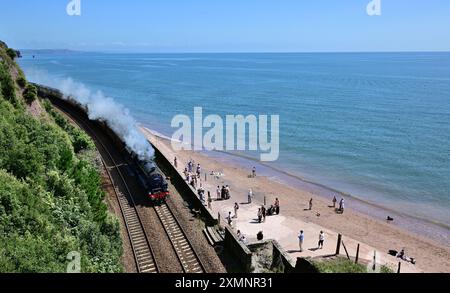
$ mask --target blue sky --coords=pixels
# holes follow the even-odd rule
[[[115,51],[164,52],[272,52],[359,51],[450,51],[450,0],[381,0],[382,5],[381,16],[367,16],[366,7],[370,0],[81,0],[82,7],[81,16],[68,16],[65,9],[70,0],[0,0],[0,38],[14,48],[64,48],[80,50]]]

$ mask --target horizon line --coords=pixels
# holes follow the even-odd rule
[[[369,53],[450,53],[450,50],[383,50],[375,51],[365,50],[357,51],[359,50],[351,51],[305,51],[151,51],[129,50],[131,51],[123,50],[90,50],[68,49],[55,48],[53,49],[47,48],[37,49],[33,49],[23,48],[17,50],[22,51],[61,51],[81,53],[89,53],[112,54],[336,54],[340,53],[344,54]]]

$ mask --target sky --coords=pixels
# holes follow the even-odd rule
[[[69,16],[65,9],[71,0],[0,0],[0,38],[12,47],[20,49],[67,49],[89,51],[154,52],[307,52],[378,51],[450,51],[450,0],[381,0],[381,16],[371,16],[367,14],[366,7],[372,0],[81,0],[81,16]]]

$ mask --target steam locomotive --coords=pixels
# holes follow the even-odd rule
[[[147,190],[149,199],[155,205],[159,205],[165,202],[167,198],[170,194],[168,190],[168,183],[164,177],[153,162],[149,160],[145,160],[141,158],[137,154],[127,147],[126,146],[126,150],[135,166],[138,172],[137,177],[143,187]]]

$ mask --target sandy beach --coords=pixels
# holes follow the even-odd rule
[[[385,221],[381,221],[355,211],[347,207],[352,205],[347,201],[344,214],[338,214],[332,206],[332,198],[328,199],[299,188],[286,185],[264,176],[250,177],[252,166],[245,169],[232,163],[228,163],[201,152],[185,151],[174,152],[169,140],[156,135],[148,129],[141,127],[141,131],[171,162],[176,156],[178,161],[178,172],[182,172],[190,159],[202,167],[202,184],[206,192],[210,191],[213,199],[211,210],[213,214],[220,214],[223,221],[231,211],[234,216],[233,206],[235,202],[239,203],[238,217],[233,221],[234,230],[239,230],[245,235],[248,241],[255,239],[258,232],[263,231],[265,239],[276,239],[294,260],[297,257],[320,257],[335,253],[338,234],[342,234],[345,246],[350,257],[354,257],[356,253],[356,246],[360,245],[360,259],[370,260],[376,250],[378,263],[387,265],[396,271],[400,260],[402,272],[450,272],[450,248],[437,242],[401,229]],[[264,223],[256,222],[258,208],[266,202],[266,206],[273,205],[275,198],[279,198],[281,209],[280,215],[267,217]],[[231,192],[231,200],[216,201],[216,187],[229,184]],[[416,258],[415,265],[392,256],[387,253],[390,249],[399,251],[404,248],[407,256]],[[325,232],[325,244],[323,249],[316,249],[320,230]],[[298,236],[300,230],[304,230],[305,238],[303,246],[303,252],[299,252]],[[251,204],[247,204],[247,196],[249,188],[253,190],[254,197]],[[219,172],[223,175],[217,178],[208,174],[212,172]],[[313,198],[313,210],[308,210],[308,201]],[[340,253],[345,256],[346,252],[342,247]],[[207,176],[206,181],[203,179],[205,172]]]

